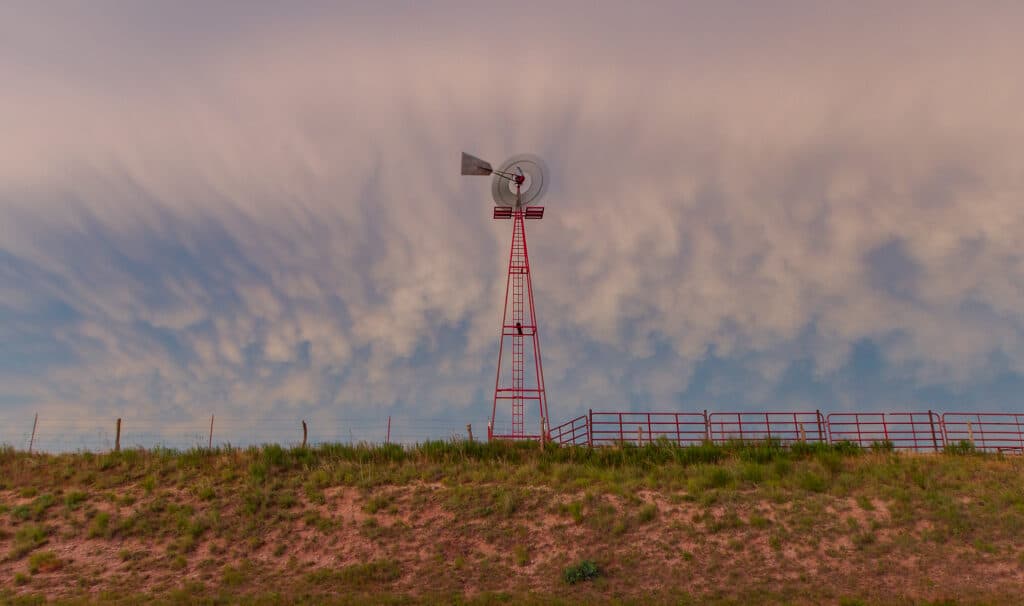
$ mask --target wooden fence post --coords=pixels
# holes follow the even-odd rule
[[[27,453],[31,455],[34,443],[34,440],[36,433],[38,418],[38,413],[35,413],[32,431],[29,445]]]
[[[117,417],[116,424],[115,447],[115,452],[120,452],[120,440],[122,419]]]
[[[391,421],[391,414],[390,416],[389,414],[387,423],[386,440],[385,444],[390,444]]]
[[[306,420],[302,420],[303,437],[302,444],[302,448],[305,448],[307,445],[307,440],[308,432]]]
[[[214,422],[214,414],[211,414],[211,418],[210,423],[208,441],[208,450],[212,450],[212,438]]]
[[[471,424],[467,424],[466,427],[469,442],[472,443],[473,441],[472,427]]]

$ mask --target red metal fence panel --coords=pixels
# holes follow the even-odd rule
[[[588,419],[588,415],[582,415],[552,429],[549,435],[551,441],[560,445],[586,445],[590,443],[590,435]]]
[[[718,443],[734,440],[747,441],[777,440],[787,444],[795,442],[826,443],[850,442],[865,448],[886,442],[896,449],[923,452],[940,452],[948,445],[968,441],[978,450],[994,452],[1024,454],[1024,413],[937,413],[933,411],[909,412],[845,412],[823,415],[820,411],[790,412],[636,412],[590,411],[587,415],[575,418],[551,430],[550,438],[554,443],[599,446],[629,443],[641,445],[663,440],[681,446],[698,444],[708,440]]]
[[[893,448],[937,452],[945,448],[945,440],[939,415],[931,411],[924,412],[868,413],[832,413],[828,415],[827,420],[830,443],[848,441],[866,448],[878,443],[891,443]]]
[[[831,443],[842,442],[851,442],[863,447],[868,447],[873,444],[887,442],[889,438],[885,421],[885,413],[831,413],[827,415],[827,425]]]
[[[775,440],[785,443],[800,442],[828,442],[825,420],[819,410],[809,412],[717,412],[709,415],[709,436],[712,441],[718,443],[734,440],[748,441]]]
[[[591,411],[589,421],[592,446],[628,443],[642,445],[664,439],[679,446],[699,444],[707,439],[706,415],[702,413],[656,412],[601,412]]]
[[[1024,454],[1024,414],[1012,413],[960,413],[955,412],[942,414],[942,424],[947,444],[970,442],[976,450]]]

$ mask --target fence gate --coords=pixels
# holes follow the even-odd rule
[[[947,445],[963,442],[970,442],[977,450],[993,452],[1024,454],[1024,414],[1010,413],[952,413],[942,414],[942,425]]]
[[[825,425],[825,420],[820,411],[798,412],[718,412],[709,415],[709,437],[713,442],[722,443],[732,440],[748,441],[775,440],[783,443],[804,442],[827,443],[828,439]]]

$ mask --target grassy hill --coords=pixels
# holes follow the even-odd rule
[[[638,603],[1017,604],[1024,597],[1024,460],[1020,458],[974,454],[968,447],[940,455],[898,454],[839,446],[713,445],[683,448],[668,445],[597,449],[437,441],[413,448],[328,445],[307,449],[261,448],[47,455],[0,450],[0,603],[297,603]]]

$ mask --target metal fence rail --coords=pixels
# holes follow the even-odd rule
[[[550,430],[550,440],[556,444],[565,445],[586,445],[590,444],[590,439],[589,420],[587,415],[582,415],[554,428]]]
[[[707,439],[707,413],[659,412],[607,412],[589,411],[588,418],[591,436],[589,444],[593,446],[627,443],[642,445],[665,439],[678,446],[698,444]]]
[[[866,448],[883,443],[891,444],[894,449],[938,452],[944,448],[946,443],[942,428],[941,416],[931,411],[920,412],[832,413],[827,416],[829,443],[850,442]]]
[[[587,414],[568,421],[552,430],[549,438],[556,444],[602,446],[627,444],[642,445],[664,440],[682,446],[709,442],[721,444],[730,441],[757,441],[772,440],[785,444],[797,442],[833,444],[847,442],[866,448],[878,445],[916,452],[940,452],[950,445],[966,443],[980,451],[1024,454],[1024,413],[939,413],[932,411],[897,412],[840,412],[824,414],[820,411],[774,412],[671,412],[591,411]]]
[[[978,450],[989,452],[999,452],[1024,454],[1024,414],[1008,413],[968,413],[952,412],[942,414],[942,424],[946,442],[951,445],[966,442]]]
[[[712,442],[720,443],[732,440],[776,440],[783,443],[802,442],[828,442],[828,437],[825,428],[825,420],[819,410],[809,412],[724,412],[712,413],[709,417],[709,436]]]

